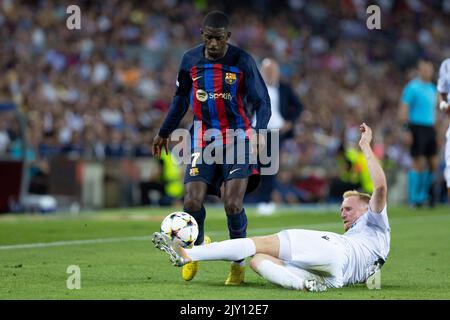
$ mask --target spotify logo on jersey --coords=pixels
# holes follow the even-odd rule
[[[196,92],[196,96],[197,100],[202,101],[200,102],[205,102],[208,98],[212,100],[221,99],[232,101],[232,97],[231,93],[209,93],[209,94],[205,91],[201,89],[198,89]]]
[[[208,94],[204,90],[198,89],[196,92],[196,96],[197,100],[202,101],[200,102],[205,102],[208,98]]]

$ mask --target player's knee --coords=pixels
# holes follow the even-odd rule
[[[257,272],[257,268],[260,263],[263,259],[263,255],[259,254],[255,254],[253,258],[251,259],[250,264],[251,269]]]
[[[243,207],[243,205],[241,201],[231,200],[227,200],[229,201],[225,201],[225,210],[227,215],[234,215],[238,214],[242,211]]]
[[[273,257],[270,256],[265,254],[259,253],[258,253],[254,255],[250,262],[250,266],[255,272],[259,273],[258,270],[260,270],[262,261],[266,261],[273,262]]]
[[[202,206],[202,200],[200,199],[199,198],[186,196],[184,200],[184,209],[189,212],[195,212],[200,210]]]

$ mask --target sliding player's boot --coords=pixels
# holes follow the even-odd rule
[[[189,262],[183,253],[183,249],[180,243],[176,241],[171,241],[169,237],[165,234],[160,232],[155,232],[152,236],[152,242],[154,243],[155,247],[165,252],[169,255],[170,260],[174,266],[180,267]]]
[[[305,280],[304,284],[305,290],[312,292],[323,292],[327,290],[327,289],[326,285],[321,282],[317,280]]]

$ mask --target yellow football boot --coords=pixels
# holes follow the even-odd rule
[[[188,263],[183,266],[181,271],[183,280],[187,281],[191,281],[195,276],[199,268],[199,262],[197,261],[193,261]],[[204,244],[210,244],[211,240],[209,236],[205,235],[204,238]]]
[[[225,285],[240,285],[244,282],[245,272],[245,266],[240,266],[239,263],[232,262],[230,272],[225,282]]]

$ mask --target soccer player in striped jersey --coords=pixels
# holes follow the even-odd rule
[[[247,219],[243,203],[245,194],[254,190],[259,185],[259,166],[250,162],[250,154],[264,143],[263,136],[258,134],[260,129],[266,129],[271,115],[270,100],[267,89],[254,60],[247,52],[228,43],[231,33],[228,29],[229,23],[228,17],[220,11],[212,11],[205,16],[201,30],[203,43],[185,52],[179,69],[176,92],[166,118],[153,142],[153,154],[159,158],[163,148],[167,153],[169,136],[174,131],[189,108],[193,111],[194,123],[191,129],[191,163],[186,167],[185,177],[184,210],[195,218],[199,226],[199,235],[195,243],[197,246],[211,241],[204,233],[204,222],[206,214],[203,204],[207,193],[223,197],[230,239],[246,237]],[[248,146],[244,163],[237,161],[236,147],[232,149],[234,154],[231,161],[226,161],[222,164],[216,162],[211,164],[197,160],[208,145],[205,134],[208,129],[215,129],[216,134],[210,143],[222,144],[222,150],[226,153],[230,144],[235,145],[236,140],[227,136],[227,129],[241,129],[243,134],[239,137]],[[232,262],[230,272],[225,282],[226,285],[238,285],[243,282],[245,273],[244,260]],[[185,265],[182,270],[183,280],[190,281],[198,271],[198,262],[192,262]],[[247,106],[249,101],[256,113],[256,126],[252,132],[250,113]],[[221,185],[224,184],[224,194],[221,194]]]

